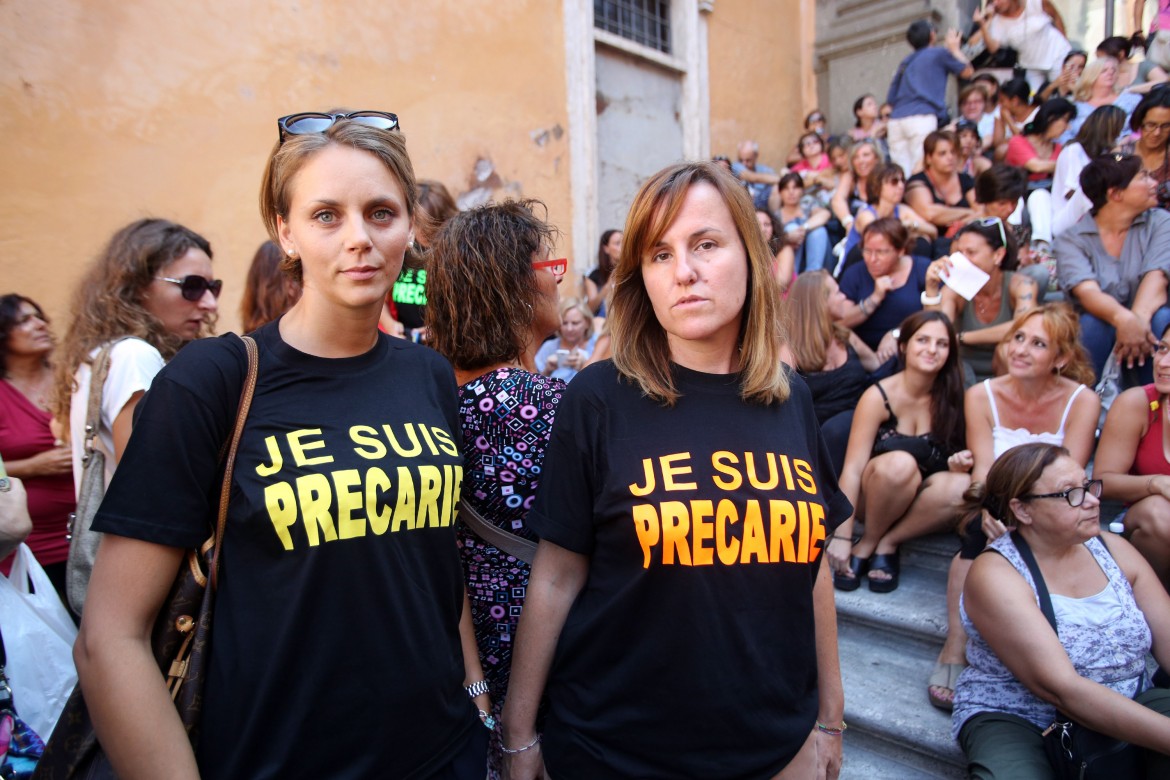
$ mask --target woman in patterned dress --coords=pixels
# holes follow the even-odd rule
[[[565,259],[548,259],[555,231],[533,212],[545,208],[537,201],[507,202],[460,213],[446,224],[436,240],[428,284],[428,322],[432,346],[452,362],[459,386],[464,464],[463,499],[490,524],[523,540],[536,541],[523,523],[540,479],[542,462],[554,416],[565,382],[539,374],[533,361],[539,345],[560,326],[557,289],[568,267]],[[521,612],[531,564],[477,535],[465,511],[461,511],[458,536],[480,655],[497,718],[507,689],[515,629]],[[494,744],[489,759],[492,777],[498,776],[500,753]]]

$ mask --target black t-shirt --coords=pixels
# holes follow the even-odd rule
[[[452,520],[462,477],[457,391],[451,368],[432,350],[382,335],[371,352],[351,358],[325,359],[301,353],[282,341],[276,322],[255,332],[261,350],[258,383],[236,461],[224,543],[197,759],[204,778],[424,778],[449,761],[479,724],[462,686],[464,670],[458,631],[464,587]],[[176,547],[193,547],[207,539],[219,492],[218,453],[230,437],[246,366],[243,345],[234,335],[190,343],[154,380],[137,425],[95,522],[98,530]]]
[[[426,287],[427,270],[423,267],[408,267],[404,266],[391,291],[391,297],[394,302],[398,321],[409,330],[417,329],[424,326],[426,302],[427,304]]]
[[[561,403],[545,463],[546,476],[527,522],[543,539],[590,557],[588,580],[572,606],[559,639],[547,687],[549,709],[543,748],[550,775],[561,780],[607,777],[670,778],[770,778],[790,761],[812,730],[818,705],[812,592],[825,540],[850,513],[821,440],[807,386],[794,375],[790,400],[766,406],[742,402],[736,375],[709,375],[674,367],[681,399],[670,409],[648,399],[607,361],[585,368],[570,384]]]

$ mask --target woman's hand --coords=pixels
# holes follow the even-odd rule
[[[949,472],[964,473],[970,472],[974,464],[974,458],[971,450],[967,449],[955,453],[948,458],[947,464]]]
[[[892,331],[885,334],[879,344],[877,350],[877,356],[880,363],[884,363],[897,354],[898,349],[897,340],[893,335]]]
[[[799,227],[789,230],[785,229],[785,239],[788,244],[794,248],[800,247],[806,238],[807,232],[804,227]]]
[[[994,540],[1007,533],[1007,528],[1000,520],[993,518],[986,510],[982,510],[982,515],[981,526],[990,541]]]
[[[503,759],[503,777],[507,780],[537,780],[541,778],[547,778],[539,743],[533,747],[520,753],[504,754]]]
[[[559,355],[555,352],[549,355],[548,355],[545,361],[545,367],[544,372],[547,376],[558,368],[560,363]]]
[[[827,554],[830,567],[834,573],[842,573],[848,569],[852,548],[851,540],[847,537],[834,534],[829,541],[827,548]]]
[[[51,476],[68,473],[72,470],[72,459],[71,450],[66,447],[56,446],[21,461],[9,462],[7,471],[13,476],[23,479]]]
[[[843,755],[842,739],[840,735],[829,735],[817,729],[816,734],[817,768],[816,780],[836,780],[839,776],[841,768]]]
[[[577,370],[584,367],[586,360],[584,352],[579,348],[573,348],[565,358],[565,366],[572,369]]]
[[[941,290],[945,279],[952,271],[952,264],[948,255],[935,260],[928,266],[925,278],[925,291],[928,297],[935,297],[941,294]]]

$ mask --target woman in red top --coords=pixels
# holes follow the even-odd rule
[[[1124,515],[1125,535],[1149,561],[1165,585],[1170,583],[1170,462],[1167,458],[1167,438],[1170,433],[1167,417],[1170,401],[1170,327],[1161,336],[1155,348],[1154,384],[1129,389],[1119,395],[1110,408],[1096,454],[1094,476],[1104,482],[1102,498],[1126,502],[1128,507]]]
[[[1025,126],[1022,134],[1012,136],[1008,143],[1005,163],[1025,168],[1032,183],[1051,179],[1056,165],[1056,161],[1062,147],[1056,140],[1068,129],[1069,123],[1076,115],[1076,107],[1070,102],[1062,98],[1052,98],[1041,106],[1032,120]]]
[[[49,408],[53,386],[53,372],[48,360],[55,344],[46,317],[36,302],[17,293],[0,296],[0,451],[7,473],[24,481],[33,529],[26,542],[64,599],[65,568],[69,546],[67,535],[68,517],[75,507],[71,452],[52,431]]]

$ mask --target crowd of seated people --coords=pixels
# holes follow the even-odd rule
[[[1114,552],[1125,573],[1138,552],[1163,585],[1170,588],[1170,462],[1164,429],[1170,395],[1170,104],[1167,71],[1156,63],[1133,65],[1131,47],[1107,40],[1091,55],[1070,47],[1049,65],[1003,81],[985,71],[960,86],[956,121],[927,135],[915,170],[890,162],[883,140],[886,107],[864,94],[853,105],[853,124],[828,137],[820,125],[801,136],[791,175],[781,166],[768,202],[776,232],[793,229],[797,261],[785,271],[784,321],[792,365],[810,388],[822,435],[854,513],[828,540],[827,553],[838,590],[894,591],[900,580],[898,548],[909,539],[939,531],[959,531],[963,542],[947,581],[948,635],[928,685],[928,701],[947,711],[958,701],[955,732],[974,763],[985,760],[978,675],[965,694],[968,632],[979,650],[982,675],[1015,638],[990,631],[987,575],[980,573],[965,590],[977,601],[970,610],[960,604],[974,556],[1006,532],[1045,523],[1030,497],[1058,477],[1087,469],[1100,481],[1083,490],[1082,516],[1102,497],[1122,503],[1121,526],[1137,552]],[[1012,447],[1033,442],[1064,449],[1035,463],[1027,484],[988,480],[994,465]],[[809,242],[809,224],[831,236],[833,250],[825,257]],[[1105,384],[1121,389],[1107,416],[1095,387],[1108,372]],[[1014,1],[988,5],[1020,18],[1034,4]],[[1036,679],[1020,676],[1019,686],[1051,704]],[[831,191],[826,216],[814,201]],[[995,504],[990,494],[1021,505]]]

